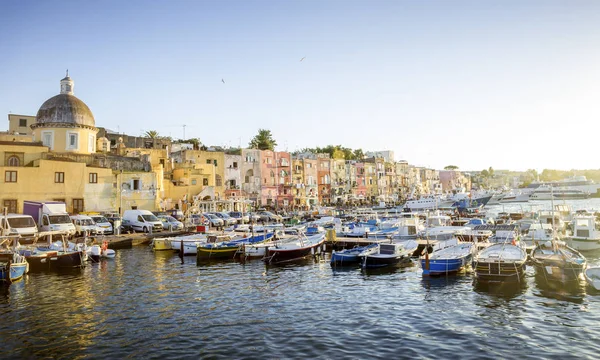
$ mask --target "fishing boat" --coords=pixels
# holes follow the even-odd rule
[[[567,244],[574,249],[580,251],[588,251],[600,249],[600,232],[597,227],[596,222],[596,215],[581,214],[583,215],[577,215],[572,219],[573,229],[573,235],[567,238]]]
[[[425,252],[425,256],[421,258],[421,266],[423,270],[423,276],[434,276],[445,275],[458,272],[462,270],[472,262],[473,255],[476,248],[474,243],[466,242],[467,243],[462,243],[431,253]]]
[[[321,248],[325,241],[325,233],[319,233],[311,236],[299,235],[296,240],[277,246],[273,248],[269,248],[266,255],[263,259],[267,264],[274,264],[281,263],[304,258],[312,255],[319,254],[322,250]]]
[[[600,291],[600,267],[589,267],[585,270],[584,274],[587,284],[594,289]]]
[[[523,247],[509,243],[496,243],[482,250],[475,258],[475,272],[478,279],[490,281],[508,281],[519,282],[524,280],[524,274],[526,267],[527,253]]]
[[[18,243],[18,240],[22,237],[19,235],[14,236],[0,236],[0,282],[5,282],[9,283],[18,280],[23,277],[24,274],[28,272],[28,264],[23,256],[14,251],[14,249]]]
[[[547,282],[557,282],[561,283],[574,282],[578,282],[586,266],[587,262],[584,256],[576,250],[566,245],[566,243],[555,238],[551,241],[539,244],[532,250],[531,257],[537,276]]]
[[[30,271],[56,270],[58,269],[84,267],[85,265],[86,253],[82,250],[70,250],[66,240],[66,233],[63,231],[49,231],[40,233],[38,238],[47,238],[47,245],[41,246],[37,246],[37,240],[34,241],[34,244],[23,247],[16,247],[15,251],[24,256],[28,264]],[[53,246],[51,241],[54,236],[58,236],[62,238],[62,250],[55,250],[50,247]]]
[[[297,232],[293,235],[277,235],[277,239],[273,236],[272,240],[259,243],[249,244],[245,244],[241,247],[244,254],[244,259],[259,258],[263,258],[267,255],[269,248],[276,248],[284,246],[286,244],[294,242],[298,240],[297,237],[301,235]]]
[[[242,254],[241,250],[243,245],[259,243],[270,240],[273,236],[273,233],[265,233],[259,235],[251,236],[238,239],[218,242],[201,244],[197,246],[197,261],[200,261],[208,259],[227,258],[233,258],[238,255]]]
[[[361,261],[360,255],[365,251],[376,247],[378,244],[372,244],[365,246],[359,246],[352,248],[339,251],[333,250],[331,256],[330,263],[332,267],[339,266],[346,266],[359,265]]]
[[[378,268],[395,265],[405,262],[410,262],[410,258],[415,250],[418,248],[418,243],[413,240],[406,240],[408,241],[385,244],[377,244],[377,246],[366,250],[359,255],[361,258],[361,266],[363,269],[372,268]]]

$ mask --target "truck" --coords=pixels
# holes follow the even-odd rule
[[[69,237],[73,237],[76,231],[75,227],[66,209],[66,205],[64,202],[52,201],[24,201],[23,214],[32,216],[38,227],[39,231],[63,231],[67,232]]]
[[[20,236],[19,241],[22,244],[28,244],[33,242],[37,238],[38,232],[37,226],[33,218],[29,215],[17,214],[12,214],[8,214],[0,215],[0,227],[1,231],[0,235],[7,236]]]

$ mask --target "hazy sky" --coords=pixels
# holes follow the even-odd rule
[[[600,110],[600,1],[310,1],[6,1],[0,1],[0,77],[0,113],[35,114],[43,101],[59,93],[59,82],[67,68],[75,83],[75,94],[91,108],[97,125],[136,136],[150,129],[177,139],[190,137],[198,137],[206,145],[245,146],[260,128],[270,129],[280,149],[290,151],[331,144],[366,150],[394,150],[396,159],[439,169],[451,164],[463,170],[500,169],[597,169]]]

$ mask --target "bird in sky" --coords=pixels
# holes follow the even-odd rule
[[[300,60],[301,63],[305,58],[306,57],[302,57]]]
[[[222,83],[225,83],[224,79],[222,79]]]

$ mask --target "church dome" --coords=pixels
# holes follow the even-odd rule
[[[86,104],[75,96],[67,94],[60,94],[51,98],[44,102],[38,111],[36,117],[36,125],[64,124],[81,125],[95,127],[95,121],[92,112]]]
[[[88,106],[81,100],[74,96],[73,92],[74,84],[73,80],[69,77],[67,72],[67,76],[61,80],[61,89],[60,94],[53,97],[44,102],[38,111],[36,117],[36,123],[32,125],[32,128],[43,126],[85,126],[95,128],[95,122],[94,117]]]

